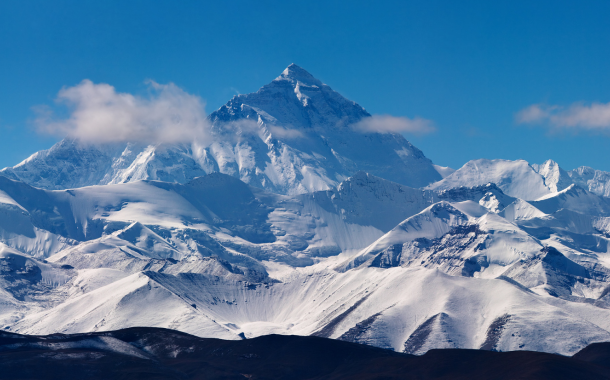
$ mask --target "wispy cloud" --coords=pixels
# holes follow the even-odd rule
[[[38,107],[36,123],[39,131],[62,137],[67,136],[89,142],[101,142],[137,141],[149,143],[204,142],[209,141],[209,127],[204,108],[204,102],[198,97],[187,93],[172,83],[164,85],[149,80],[149,97],[143,97],[117,92],[113,86],[106,84],[96,84],[88,80],[83,80],[80,84],[62,89],[57,96],[57,103],[68,106],[69,114],[66,118],[57,117],[50,107]]]
[[[525,108],[516,114],[516,121],[521,124],[537,124],[546,125],[556,129],[586,130],[593,131],[610,131],[610,103],[593,103],[589,105],[582,103],[574,103],[567,107],[555,105],[549,105],[535,104]]]
[[[210,123],[205,114],[205,105],[202,99],[186,92],[172,83],[163,85],[152,81],[147,82],[149,88],[148,97],[118,92],[109,84],[96,84],[89,80],[84,80],[78,85],[61,89],[55,99],[58,104],[66,106],[68,112],[55,113],[56,108],[42,106],[34,108],[38,115],[35,122],[39,131],[47,134],[78,139],[90,143],[127,142],[162,143],[195,142],[206,145],[213,141]],[[351,126],[356,131],[361,132],[426,134],[435,130],[433,124],[429,119],[398,117],[386,115],[376,115],[364,119]],[[236,139],[244,135],[255,135],[263,132],[254,120],[239,120],[223,124],[224,136],[230,131]],[[296,139],[305,137],[302,131],[283,126],[268,125],[268,130],[277,139]]]
[[[357,131],[365,133],[367,132],[388,133],[405,133],[424,134],[432,132],[436,129],[435,128],[432,121],[416,117],[417,118],[412,119],[405,117],[396,117],[388,115],[373,115],[362,120],[352,125],[352,128]]]
[[[265,128],[261,128],[261,125],[257,122],[251,119],[239,119],[219,124],[223,131],[222,139],[237,142],[243,137],[257,136],[263,140],[267,137],[267,133],[270,133],[274,138],[286,140],[290,140],[304,138],[306,137],[304,133],[297,129],[273,125],[265,125]]]
[[[270,126],[269,128],[272,134],[273,135],[278,138],[283,139],[296,139],[305,137],[303,133],[300,131],[296,129],[286,128],[275,126]]]

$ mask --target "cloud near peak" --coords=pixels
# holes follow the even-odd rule
[[[352,128],[357,131],[364,133],[368,132],[387,133],[403,133],[424,134],[432,132],[436,129],[435,128],[432,121],[416,117],[412,119],[405,117],[396,117],[388,115],[373,115],[362,120],[352,125]]]
[[[66,136],[88,142],[103,143],[108,142],[139,141],[149,143],[205,142],[209,140],[209,127],[205,112],[205,103],[198,97],[187,93],[172,83],[164,85],[149,80],[149,97],[143,97],[117,92],[113,86],[106,84],[96,84],[88,80],[83,80],[80,84],[60,90],[57,96],[56,102],[67,106],[70,112],[68,118],[58,118],[50,108],[37,108],[38,116],[35,122],[39,131],[62,137]]]
[[[141,96],[117,92],[113,86],[103,83],[97,84],[87,79],[75,86],[62,88],[57,94],[56,103],[65,106],[68,112],[57,114],[54,108],[42,106],[36,108],[37,116],[35,123],[39,132],[56,136],[74,138],[87,143],[138,142],[153,144],[166,143],[195,142],[202,145],[209,145],[213,140],[210,123],[205,112],[205,103],[200,97],[187,93],[172,83],[164,84],[148,81],[148,96]],[[366,118],[351,126],[356,132],[399,133],[426,134],[435,130],[432,121],[420,118],[397,117],[386,115],[376,115]],[[278,139],[297,139],[305,137],[301,131],[280,126],[269,126],[269,132]],[[223,126],[228,130],[234,130],[237,135],[258,133],[257,123],[249,121],[241,121]]]
[[[610,103],[593,103],[589,105],[579,102],[566,107],[555,105],[549,105],[535,104],[523,109],[516,114],[516,121],[520,124],[545,124],[555,129],[587,130],[592,131],[610,131]]]

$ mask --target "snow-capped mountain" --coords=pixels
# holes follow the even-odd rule
[[[576,169],[569,171],[568,174],[574,183],[596,194],[608,197],[610,197],[610,172],[606,172],[583,166]]]
[[[540,165],[519,161],[475,159],[456,171],[434,165],[398,134],[363,133],[350,127],[371,115],[293,64],[276,79],[253,94],[237,96],[209,117],[215,139],[209,146],[114,144],[93,146],[67,139],[14,167],[2,170],[0,189],[0,327],[9,331],[32,334],[91,332],[135,326],[167,327],[206,337],[239,339],[274,333],[323,336],[419,354],[433,348],[459,347],[498,350],[534,350],[571,354],[593,342],[610,341],[610,200],[606,195],[605,173],[581,168],[567,172],[550,160]]]
[[[490,183],[496,184],[505,194],[527,200],[532,200],[548,194],[553,191],[545,185],[544,177],[538,173],[524,160],[513,161],[497,159],[495,160],[479,159],[470,161],[462,167],[440,181],[429,186],[429,189],[438,190],[457,188],[463,186],[467,187],[484,185]]]
[[[522,159],[514,161],[498,159],[494,160],[479,159],[470,161],[461,168],[444,176],[443,180],[429,185],[428,188],[438,190],[456,188],[463,186],[468,187],[482,185],[488,183],[493,183],[500,187],[505,194],[517,197],[526,200],[533,200],[550,194],[559,192],[574,184],[595,194],[606,197],[610,196],[610,173],[583,166],[566,172],[554,160],[548,160],[542,164],[530,164]]]
[[[360,170],[412,187],[425,186],[442,178],[438,171],[445,173],[450,169],[437,167],[399,133],[356,132],[351,126],[371,116],[364,108],[342,96],[293,63],[277,78],[255,93],[236,96],[218,110],[209,115],[213,140],[209,145],[204,146],[197,143],[148,145],[136,143],[86,144],[66,138],[48,150],[36,153],[15,167],[3,169],[0,174],[45,189],[64,189],[94,185],[123,183],[149,179],[169,182],[186,183],[194,178],[215,172],[228,174],[254,186],[282,194],[295,194],[329,189]]]

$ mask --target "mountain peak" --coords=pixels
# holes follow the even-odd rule
[[[552,192],[558,192],[568,187],[572,182],[567,172],[566,172],[554,161],[549,159],[541,165],[531,166],[544,178],[545,184]]]
[[[488,183],[494,183],[507,195],[527,200],[533,200],[543,196],[550,192],[549,188],[545,186],[544,177],[538,173],[524,160],[517,160],[513,161],[500,159],[491,160],[487,159],[479,159],[467,162],[464,166],[442,180],[429,186],[429,189],[436,190],[444,190],[464,186],[468,187],[484,185]]]
[[[292,63],[282,72],[280,76],[275,79],[277,81],[286,80],[294,82],[300,82],[307,85],[314,85],[319,86],[323,83],[317,79],[312,75],[304,69],[297,65]]]
[[[559,169],[559,165],[555,161],[551,159],[547,159],[544,163],[540,164],[541,165],[533,164],[532,166],[536,171],[542,174],[543,172],[548,171],[557,170]]]

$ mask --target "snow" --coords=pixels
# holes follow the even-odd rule
[[[610,172],[606,172],[583,166],[576,169],[569,171],[568,174],[573,182],[582,187],[600,196],[610,197]]]
[[[538,173],[544,177],[544,181],[546,186],[553,192],[557,192],[562,190],[566,188],[572,184],[569,174],[561,168],[560,168],[558,164],[552,160],[548,160],[541,165],[531,165]]]
[[[0,191],[0,203],[15,206],[19,208],[23,211],[27,212],[27,210],[20,205],[4,191]]]
[[[99,268],[95,269],[86,269],[78,271],[78,275],[73,280],[71,290],[75,294],[84,294],[115,282],[128,276],[124,271],[107,268]]]
[[[40,333],[54,331],[73,332],[86,330],[93,331],[138,325],[172,327],[199,335],[237,339],[239,331],[250,337],[273,333],[304,335],[314,333],[327,321],[334,319],[360,300],[365,300],[336,324],[329,337],[337,338],[359,322],[380,313],[368,332],[360,337],[368,343],[401,351],[409,337],[422,322],[439,313],[447,314],[440,325],[433,327],[428,339],[415,353],[421,353],[431,348],[446,347],[479,348],[485,340],[487,328],[495,319],[508,313],[512,317],[496,348],[504,350],[522,349],[548,351],[571,354],[590,342],[610,339],[610,333],[597,325],[607,319],[608,313],[589,305],[565,307],[566,301],[545,298],[522,290],[506,281],[449,276],[436,270],[395,268],[387,270],[371,268],[345,273],[330,272],[299,276],[289,283],[260,286],[254,289],[223,282],[212,283],[198,279],[187,281],[161,276],[153,281],[142,275],[133,275],[135,281],[127,279],[71,301],[60,309],[48,314],[37,324],[30,316],[17,325],[16,331]],[[136,314],[126,308],[127,302],[142,309]],[[169,288],[174,292],[180,290],[183,300],[168,293]],[[575,330],[579,331],[580,340],[569,340]],[[189,303],[198,305],[195,310]]]
[[[453,169],[449,167],[445,167],[437,165],[434,165],[435,170],[440,174],[442,178],[444,178],[450,175],[455,172],[455,169]]]
[[[567,188],[559,192],[548,195],[540,198],[535,201],[529,202],[535,207],[546,213],[551,213],[563,208],[568,209],[590,215],[610,216],[610,198],[602,197],[587,191],[573,184]]]
[[[547,215],[539,210],[531,204],[520,199],[517,199],[507,207],[503,209],[500,215],[510,221],[528,220],[535,218],[541,218]]]
[[[441,190],[455,188],[463,186],[469,187],[483,185],[490,183],[496,184],[502,191],[508,195],[526,200],[534,200],[552,192],[545,185],[543,177],[535,171],[526,161],[522,160],[513,161],[496,159],[496,160],[479,159],[470,161],[462,167],[442,180],[431,185],[427,188],[435,190]]]
[[[180,324],[189,326],[189,330],[199,335],[212,336],[228,339],[236,339],[235,336],[203,314],[186,303],[177,295],[172,293],[142,273],[136,273],[108,285],[68,300],[61,305],[49,311],[26,316],[13,331],[20,332],[30,332],[35,331],[39,334],[59,332],[94,331],[112,330],[129,327],[144,326],[172,328]]]

